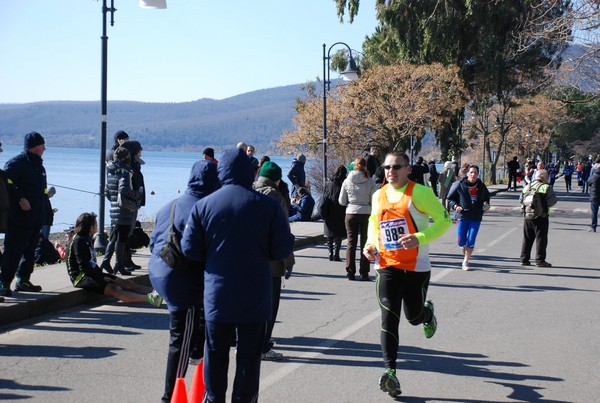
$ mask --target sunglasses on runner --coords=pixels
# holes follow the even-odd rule
[[[409,165],[385,165],[383,166],[384,170],[391,170],[389,169],[398,170],[403,168]]]

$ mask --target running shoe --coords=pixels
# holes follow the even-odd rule
[[[426,337],[427,338],[431,338],[436,333],[437,327],[437,320],[434,313],[434,305],[432,301],[431,300],[427,300],[424,305],[425,307],[430,309],[432,313],[432,317],[431,321],[427,323],[423,323],[423,330]]]
[[[465,255],[466,253],[466,246],[461,246],[460,249],[462,254]]]
[[[470,269],[469,263],[468,260],[464,259],[462,263],[462,269],[465,271],[469,271]]]
[[[276,352],[272,349],[262,354],[262,360],[271,361],[278,361],[283,359],[283,354],[281,353]]]
[[[398,396],[402,393],[401,390],[399,381],[396,376],[396,369],[387,368],[382,376],[380,377],[379,382],[380,389],[388,394],[389,396],[394,397]]]
[[[28,292],[39,292],[43,289],[42,288],[41,286],[32,284],[30,281],[24,280],[18,280],[15,287],[15,291]]]
[[[163,299],[158,293],[155,289],[147,296],[147,302],[157,308],[161,306],[163,301]]]

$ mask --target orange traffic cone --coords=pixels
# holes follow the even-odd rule
[[[171,400],[171,403],[188,403],[188,399],[186,389],[185,379],[183,378],[177,378]]]
[[[205,386],[203,372],[203,364],[204,360],[201,360],[199,364],[196,367],[194,374],[190,391],[189,403],[201,403],[205,392]]]

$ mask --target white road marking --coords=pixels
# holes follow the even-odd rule
[[[493,241],[487,244],[485,248],[477,249],[479,250],[477,251],[482,253],[486,251],[488,247],[492,247],[507,237],[513,232],[518,229],[517,227],[513,227],[505,233]]]
[[[319,351],[307,352],[295,357],[302,360],[307,359],[313,359],[320,355],[341,341],[346,339],[356,332],[380,317],[380,310],[378,309],[335,334],[320,344],[313,348]],[[272,373],[264,379],[260,380],[260,391],[263,391],[272,385],[280,381],[285,377],[305,364],[301,362],[289,363],[282,362],[280,368]],[[451,269],[445,269],[432,276],[431,281],[438,281],[455,270]]]

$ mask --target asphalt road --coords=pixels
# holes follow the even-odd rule
[[[454,227],[431,246],[433,269],[429,297],[434,300],[439,328],[433,339],[425,339],[421,329],[401,320],[399,374],[403,392],[398,401],[425,402],[501,402],[518,401],[595,402],[600,388],[600,314],[598,308],[600,288],[599,235],[587,231],[589,205],[582,194],[563,194],[558,184],[559,202],[551,219],[548,258],[553,268],[522,267],[518,264],[523,223],[516,206],[518,193],[502,193],[492,200],[493,210],[485,216],[469,273],[460,269],[462,257],[455,243]],[[99,306],[85,306],[35,319],[0,335],[0,399],[51,402],[160,402],[168,342],[168,310],[114,303]],[[385,402],[394,400],[379,390],[377,381],[383,369],[379,341],[379,314],[373,282],[350,282],[345,278],[344,263],[329,262],[324,245],[299,250],[293,277],[285,283],[279,319],[274,331],[275,349],[287,357],[282,362],[262,362],[260,401],[269,402]],[[192,366],[186,381],[190,386],[193,373]],[[232,349],[230,367],[234,367],[235,357]]]

